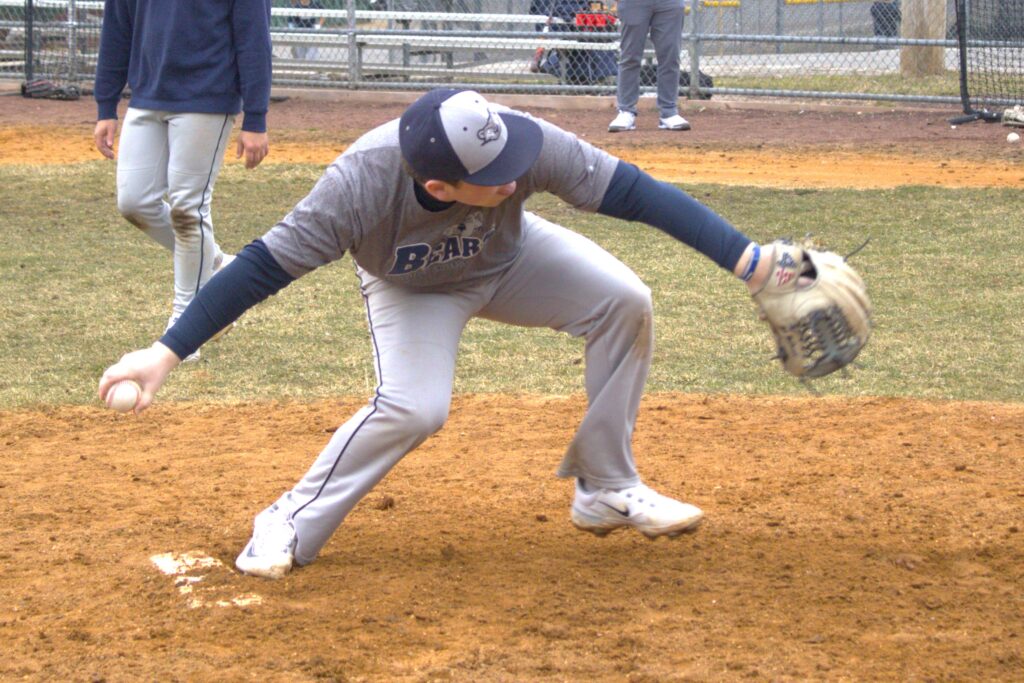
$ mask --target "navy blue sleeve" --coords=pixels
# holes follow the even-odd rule
[[[132,18],[125,0],[105,0],[98,59],[95,74],[94,95],[98,108],[98,120],[117,119],[117,108],[121,94],[127,81],[132,38]]]
[[[658,181],[632,164],[620,160],[598,210],[601,214],[626,220],[643,222],[665,232],[707,256],[722,268],[732,271],[746,248],[752,240],[737,230],[723,218],[684,192],[670,184]]]
[[[231,324],[248,309],[276,293],[296,279],[282,269],[261,240],[257,239],[239,252],[234,260],[208,281],[178,320],[159,340],[183,360],[219,331]]]
[[[244,116],[242,126],[242,131],[262,133],[266,131],[266,117],[269,106],[272,72],[272,51],[269,27],[271,12],[270,0],[234,0],[232,20]]]

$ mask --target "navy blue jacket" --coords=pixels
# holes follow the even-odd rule
[[[131,107],[179,112],[235,114],[244,109],[243,131],[265,132],[271,80],[270,0],[105,0],[104,14],[94,92],[99,120],[116,118],[118,101],[126,83],[131,87]]]

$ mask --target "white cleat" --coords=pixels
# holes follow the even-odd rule
[[[608,130],[611,132],[620,132],[636,130],[636,115],[627,111],[619,111],[617,115],[609,125]]]
[[[652,540],[660,536],[676,537],[684,533],[693,533],[703,519],[703,512],[695,506],[663,496],[643,484],[619,490],[601,489],[590,492],[584,491],[577,481],[575,497],[571,509],[571,521],[579,529],[603,536],[618,528],[633,527]]]
[[[677,114],[670,117],[663,118],[659,118],[659,129],[674,131],[685,131],[691,129],[690,123],[680,115]]]
[[[293,524],[275,504],[258,515],[255,520],[253,536],[237,558],[235,564],[238,570],[249,575],[270,579],[280,579],[290,571],[293,565],[296,536]]]

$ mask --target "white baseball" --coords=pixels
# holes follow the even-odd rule
[[[122,380],[111,387],[108,393],[107,400],[107,405],[116,411],[122,413],[126,413],[132,411],[135,407],[141,395],[141,388],[138,383],[132,380]]]
[[[1020,141],[1020,136],[1017,132],[1012,132],[1007,135],[1007,142],[1013,143]]]

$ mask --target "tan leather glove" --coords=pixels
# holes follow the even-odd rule
[[[843,257],[833,252],[816,250],[784,240],[774,242],[774,261],[769,275],[762,288],[752,295],[774,335],[778,348],[778,356],[786,370],[797,377],[806,378],[820,377],[832,373],[852,362],[867,342],[871,331],[871,305],[863,280],[849,265]]]

